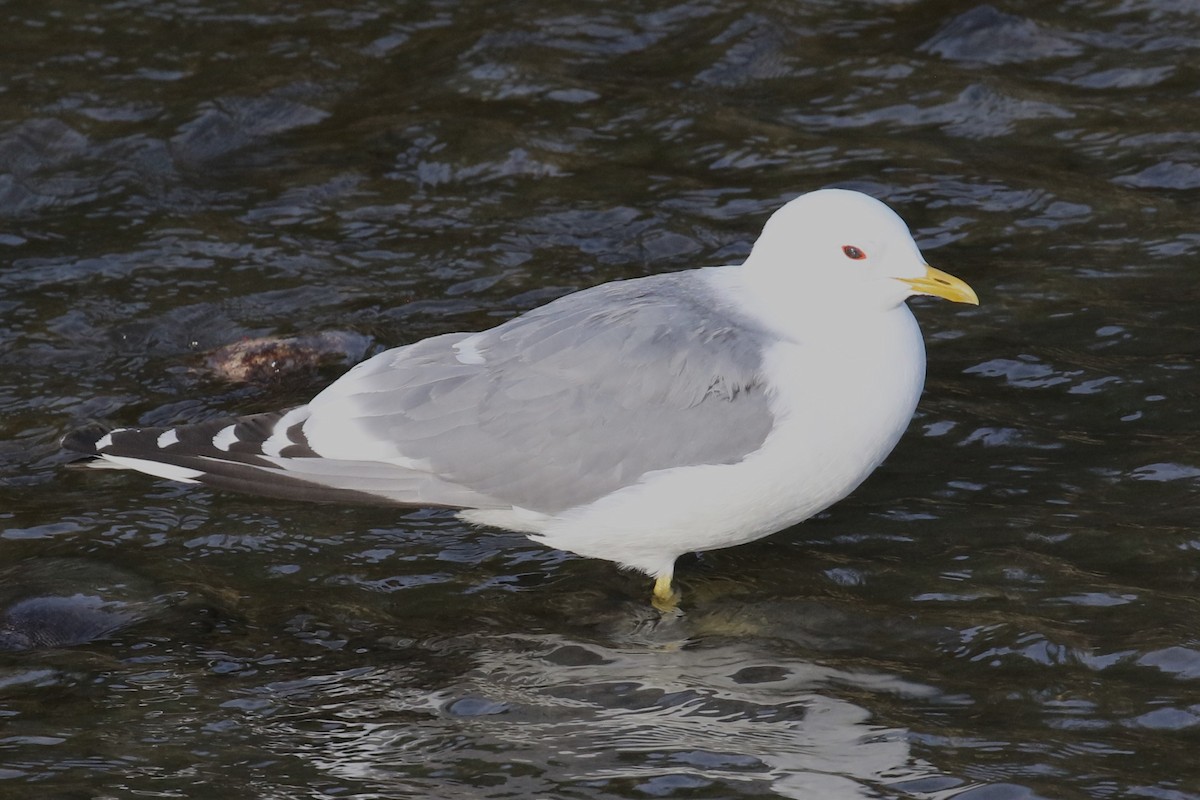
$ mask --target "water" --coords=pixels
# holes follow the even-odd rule
[[[6,3],[0,37],[0,544],[7,653],[0,653],[0,792],[6,797],[128,796],[383,797],[1200,798],[1200,666],[1197,282],[1200,135],[1195,131],[1200,16],[1194,3],[1099,0],[1059,3],[690,3]],[[66,469],[57,438],[88,421],[158,425],[299,403],[345,367],[333,364],[253,387],[223,383],[203,370],[208,351],[249,337],[345,331],[377,348],[490,325],[570,290],[608,280],[742,258],[768,213],[794,194],[831,183],[871,191],[903,213],[932,262],[970,281],[984,302],[978,309],[914,301],[929,343],[930,377],[918,415],[896,453],[857,493],[820,518],[759,543],[680,560],[686,616],[655,626],[645,579],[542,548],[513,533],[472,531],[441,512],[309,506],[191,490],[139,476]]]

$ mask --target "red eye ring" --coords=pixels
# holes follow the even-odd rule
[[[842,249],[843,253],[849,258],[853,260],[861,260],[867,257],[865,252],[856,246],[850,245],[845,245]]]

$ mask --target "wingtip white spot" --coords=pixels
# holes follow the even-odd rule
[[[113,445],[113,434],[117,431],[113,431],[105,434],[96,441],[94,445],[95,449],[98,451]]]
[[[282,416],[275,424],[271,434],[261,445],[261,452],[267,456],[279,457],[283,449],[293,444],[288,435],[288,430],[294,425],[307,419],[310,413],[308,406],[302,406],[293,409]]]
[[[213,436],[212,443],[214,447],[222,451],[228,452],[232,446],[238,441],[235,431],[236,424],[231,424],[222,429]]]
[[[179,442],[178,432],[174,429],[170,429],[160,434],[158,438],[156,444],[161,450]]]

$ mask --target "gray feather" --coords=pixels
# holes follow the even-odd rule
[[[516,506],[550,514],[596,499],[635,482],[647,472],[691,465],[736,463],[761,446],[773,424],[760,371],[765,334],[755,322],[734,315],[694,273],[685,281],[678,273],[606,284],[565,297],[480,334],[439,336],[384,355],[362,366],[350,404],[321,407],[318,397],[306,427],[336,410],[356,418],[369,437],[392,442],[404,457],[428,462],[430,471],[450,483]],[[484,363],[461,363],[453,346],[469,338]]]

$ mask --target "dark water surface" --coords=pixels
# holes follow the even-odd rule
[[[1190,1],[910,2],[449,3],[17,2],[0,4],[0,641],[0,789],[3,797],[358,797],[1200,798],[1200,375],[1200,6]],[[769,212],[797,193],[834,183],[885,198],[909,221],[930,259],[978,288],[981,308],[915,301],[929,343],[930,377],[918,415],[896,453],[862,489],[820,518],[759,543],[680,560],[685,617],[650,625],[645,579],[536,546],[517,534],[473,531],[444,513],[314,506],[211,493],[130,474],[66,469],[57,439],[81,423],[165,424],[299,403],[345,367],[335,364],[252,387],[207,377],[204,353],[247,337],[345,331],[380,349],[444,332],[486,327],[568,291],[608,280],[743,258]]]

